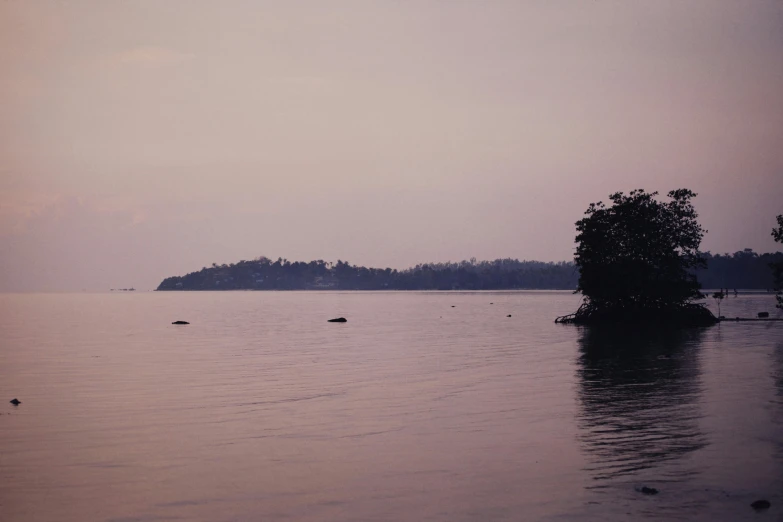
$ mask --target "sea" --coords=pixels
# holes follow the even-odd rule
[[[0,295],[0,518],[3,522],[312,521],[476,521],[783,520],[783,322],[725,322],[709,328],[685,329],[589,328],[554,323],[555,317],[575,311],[581,297],[565,291],[461,292],[236,292],[147,292]],[[771,294],[740,293],[721,302],[721,313],[728,317],[783,316]],[[772,506],[756,513],[750,503],[765,498]],[[326,322],[344,316],[346,323]]]

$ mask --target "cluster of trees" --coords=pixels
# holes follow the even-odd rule
[[[584,298],[582,305],[574,314],[558,318],[557,321],[590,324],[609,322],[625,323],[642,321],[671,322],[683,320],[691,324],[708,324],[717,320],[709,311],[692,303],[702,297],[695,271],[708,268],[705,259],[700,255],[699,247],[705,231],[700,225],[692,201],[696,194],[686,188],[668,192],[668,201],[658,201],[656,192],[648,193],[640,189],[627,194],[619,192],[610,195],[611,205],[606,205],[602,202],[591,203],[585,213],[585,217],[577,222],[576,251],[575,261],[580,273],[578,287]]]
[[[420,264],[405,270],[370,268],[354,265],[338,260],[336,264],[322,260],[306,262],[291,262],[285,259],[271,260],[265,256],[257,259],[226,265],[214,265],[181,277],[168,277],[159,285],[158,290],[236,290],[240,289],[275,290],[329,289],[338,290],[484,290],[507,289],[562,289],[571,290],[576,287],[577,275],[574,264],[569,262],[556,262],[522,261],[515,259],[499,259],[492,261],[478,261],[474,259],[457,262]]]
[[[236,290],[241,289],[272,290],[321,289],[346,290],[442,290],[553,289],[572,290],[576,288],[579,274],[574,264],[568,262],[552,263],[511,259],[499,259],[492,261],[467,260],[458,262],[420,264],[406,270],[367,268],[340,261],[333,263],[320,260],[305,262],[292,262],[285,259],[272,260],[263,257],[249,261],[244,260],[234,264],[213,265],[181,277],[169,277],[160,284],[157,290]],[[758,254],[749,249],[731,254],[701,254],[708,266],[697,269],[695,273],[702,288],[759,289],[765,290],[775,287],[773,275],[768,266],[773,263],[783,263],[783,253]]]
[[[694,302],[704,297],[700,288],[776,289],[779,308],[783,308],[783,253],[758,255],[749,248],[731,255],[704,253],[698,250],[705,231],[698,222],[692,201],[697,195],[686,188],[668,192],[669,201],[659,201],[657,192],[648,193],[640,189],[626,195],[620,192],[610,195],[611,206],[600,202],[590,204],[583,219],[577,221],[577,248],[574,262],[545,262],[504,259],[420,264],[405,270],[370,268],[355,265],[339,260],[335,263],[323,261],[293,262],[280,258],[275,261],[265,257],[228,265],[214,265],[186,275],[166,278],[156,290],[286,290],[323,289],[346,290],[485,290],[508,289],[575,289],[584,296],[582,306],[573,314],[561,317],[556,321],[586,324],[605,322],[626,322],[653,319],[657,321],[709,324],[719,320],[704,307]],[[778,227],[771,232],[775,240],[783,243],[783,218],[777,217]]]
[[[759,289],[768,290],[775,287],[774,274],[769,267],[777,263],[783,263],[783,252],[759,254],[750,249],[746,249],[731,254],[712,254],[708,252],[702,254],[707,266],[696,271],[697,278],[702,288],[707,289],[725,288],[732,289]]]
[[[619,192],[610,195],[611,205],[600,202],[590,204],[583,218],[576,223],[577,233],[575,262],[579,271],[578,290],[584,297],[582,305],[575,313],[557,318],[556,322],[584,324],[646,322],[687,325],[712,325],[720,319],[696,302],[705,297],[700,291],[703,286],[717,288],[776,288],[779,307],[781,303],[780,288],[783,284],[783,254],[767,254],[759,256],[750,249],[724,256],[700,252],[699,247],[705,231],[698,222],[698,216],[692,201],[697,195],[686,188],[668,192],[668,201],[659,201],[657,192],[648,193],[640,189],[627,194]],[[771,232],[775,240],[783,242],[783,216],[777,216],[779,227]],[[724,292],[716,292],[712,297],[722,300]]]

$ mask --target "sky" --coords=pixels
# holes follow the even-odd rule
[[[404,268],[420,262],[507,257],[552,261],[573,259],[575,223],[590,203],[617,191],[692,189],[706,235],[701,248],[716,253],[751,248],[761,253],[783,249],[769,236],[777,214],[783,213],[783,3],[778,0],[535,1],[260,1],[136,0],[54,1],[2,0],[0,4],[0,291],[103,291],[113,288],[153,289],[165,277],[259,256],[293,260],[340,259],[367,266]]]

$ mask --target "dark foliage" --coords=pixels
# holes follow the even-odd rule
[[[284,258],[273,262],[265,256],[257,259],[228,265],[216,265],[179,277],[169,277],[159,285],[158,290],[306,290],[324,289],[341,290],[486,290],[509,289],[562,289],[571,290],[576,287],[577,277],[574,264],[567,262],[552,263],[511,259],[478,262],[474,259],[457,263],[441,263],[421,264],[406,270],[369,268],[358,266],[339,260],[336,264],[320,260],[308,262],[290,262]]]
[[[584,304],[569,322],[590,322],[633,321],[651,319],[669,320],[678,317],[697,324],[715,320],[709,312],[691,302],[702,297],[694,271],[707,266],[698,249],[705,230],[697,223],[697,214],[691,200],[697,195],[686,188],[668,192],[669,202],[655,200],[656,192],[649,193],[637,189],[626,195],[620,192],[610,195],[612,206],[606,206],[602,202],[589,204],[585,217],[575,224],[578,232],[575,261],[580,273],[577,289],[585,296]]]
[[[226,265],[214,265],[181,277],[169,277],[160,284],[158,290],[293,290],[297,289],[438,290],[554,289],[573,290],[577,285],[578,274],[573,263],[551,263],[505,259],[478,262],[474,259],[457,263],[436,263],[422,264],[407,270],[379,269],[361,267],[340,261],[336,264],[323,261],[291,262],[283,259],[273,262],[265,258]],[[732,254],[702,254],[709,265],[695,272],[703,288],[771,289],[773,285],[769,264],[775,261],[783,261],[783,253],[759,255],[748,249]]]
[[[773,273],[773,284],[776,292],[777,308],[783,308],[783,260],[777,260],[771,263],[770,263]],[[778,215],[776,218],[778,226],[777,228],[773,228],[772,235],[776,242],[783,243],[783,215]]]
[[[746,249],[730,254],[712,254],[708,252],[701,254],[707,264],[706,268],[699,268],[694,272],[703,289],[715,289],[726,288],[730,290],[735,289],[749,289],[770,290],[774,287],[773,275],[769,268],[771,264],[783,262],[783,252],[758,254],[751,249]]]

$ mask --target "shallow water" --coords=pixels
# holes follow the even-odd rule
[[[3,521],[312,520],[659,520],[783,520],[783,323],[726,323],[711,328],[676,332],[615,332],[552,324],[554,317],[575,310],[579,297],[564,292],[390,293],[290,292],[228,292],[67,295],[0,295],[0,517]],[[745,295],[722,302],[724,316],[751,316],[764,309],[778,315],[771,295]],[[755,514],[748,505],[761,497],[772,501],[772,509]],[[650,497],[635,490],[644,485],[661,490]],[[326,323],[327,318],[347,316],[346,324]],[[192,322],[187,326],[171,326],[178,318]],[[7,402],[15,396],[23,402],[16,408]]]

